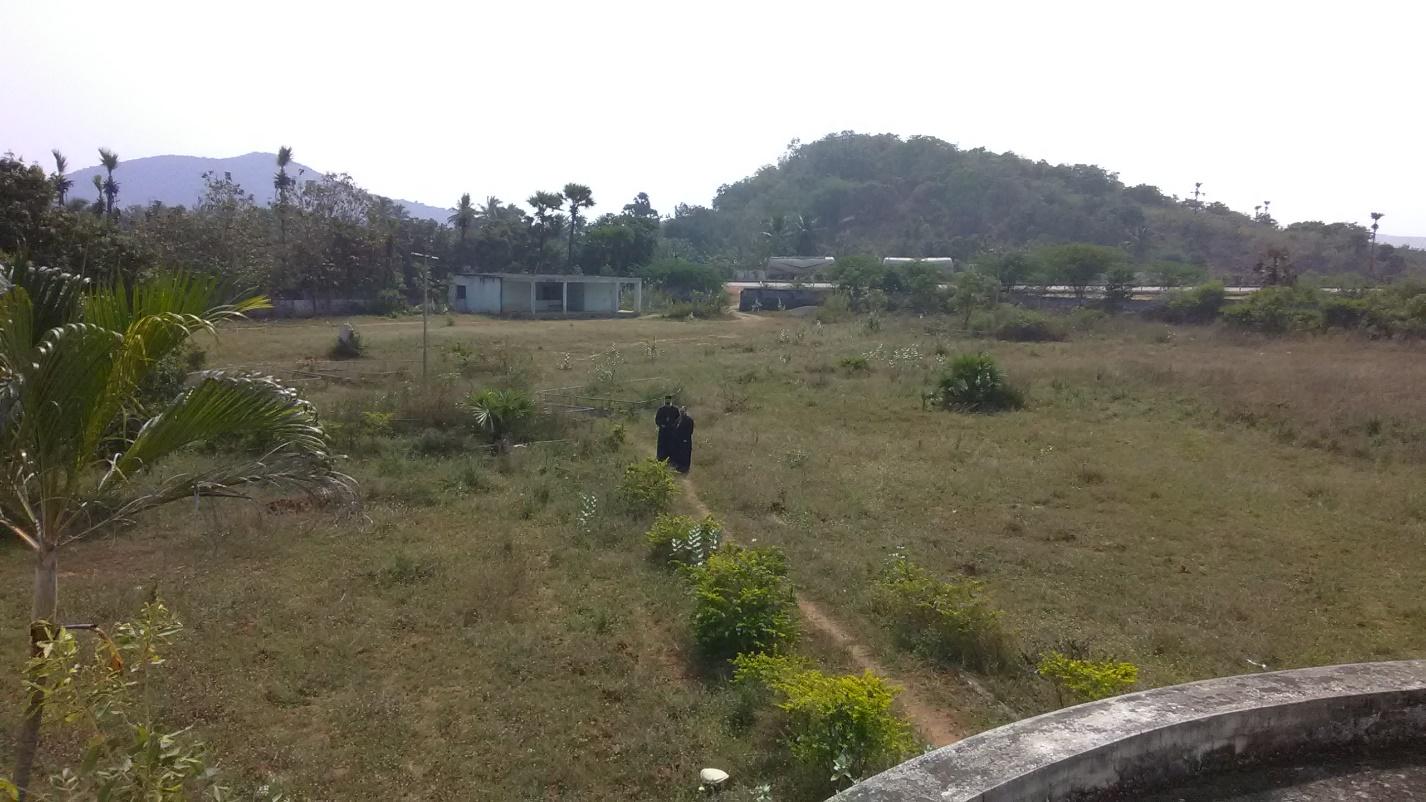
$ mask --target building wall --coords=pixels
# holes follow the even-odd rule
[[[451,285],[448,298],[451,308],[457,311],[484,314],[498,314],[501,310],[501,298],[502,280],[497,277],[473,276],[455,276]],[[464,286],[466,295],[464,299],[457,298],[457,286]]]
[[[530,303],[531,289],[531,281],[519,279],[503,279],[501,307],[499,312],[507,314],[528,314],[532,312]]]
[[[612,313],[618,311],[618,286],[614,283],[591,283],[584,285],[584,311],[592,313]]]

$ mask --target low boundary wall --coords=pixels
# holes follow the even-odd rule
[[[1426,659],[1320,667],[1228,677],[1155,689],[1071,707],[997,728],[933,751],[877,775],[833,797],[834,802],[995,802],[1081,799],[1180,781],[1192,775],[1258,762],[1286,762],[1325,751],[1385,747],[1426,739]]]

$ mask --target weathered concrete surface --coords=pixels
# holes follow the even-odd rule
[[[988,802],[1071,799],[1123,788],[1163,786],[1199,771],[1208,771],[1255,760],[1271,760],[1301,752],[1351,746],[1396,744],[1426,737],[1426,660],[1321,667],[1230,677],[1150,690],[1064,709],[992,730],[929,753],[880,774],[834,797],[835,802]]]
[[[1337,802],[1341,800],[1390,800],[1394,802],[1426,802],[1426,757],[1417,748],[1379,756],[1281,766],[1261,767],[1245,771],[1226,772],[1199,778],[1187,784],[1153,792],[1137,798],[1137,802]]]

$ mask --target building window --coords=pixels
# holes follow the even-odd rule
[[[465,300],[466,298],[467,287],[461,283],[456,286],[456,294],[455,296],[457,300]]]
[[[536,283],[536,301],[561,301],[563,297],[562,283]]]

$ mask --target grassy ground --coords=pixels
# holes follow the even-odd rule
[[[196,725],[240,779],[276,783],[312,799],[689,799],[700,765],[724,766],[739,780],[781,779],[767,733],[742,721],[736,696],[702,676],[688,653],[682,585],[644,560],[639,521],[609,508],[617,473],[653,439],[649,420],[628,423],[628,444],[613,444],[610,424],[545,428],[534,439],[560,440],[492,459],[460,428],[451,402],[475,386],[582,386],[606,370],[600,395],[634,397],[676,387],[699,421],[693,478],[704,501],[728,521],[740,540],[785,546],[796,582],[899,675],[957,714],[969,730],[1051,707],[1054,695],[1026,674],[977,678],[997,700],[970,693],[962,677],[897,652],[867,608],[867,583],[896,547],[941,576],[982,579],[1027,656],[1055,646],[1137,662],[1146,686],[1255,669],[1426,654],[1421,595],[1426,494],[1418,476],[1426,456],[1426,363],[1419,348],[1354,340],[1243,340],[1204,329],[1118,326],[1049,345],[962,340],[944,319],[891,319],[877,332],[857,320],[823,326],[790,314],[722,321],[432,321],[431,385],[420,386],[420,320],[358,320],[368,357],[328,363],[335,321],[232,326],[210,353],[210,365],[269,369],[297,381],[336,427],[365,497],[360,514],[273,510],[240,501],[176,506],[125,531],[74,547],[61,568],[66,621],[124,618],[154,582],[189,626],[169,689],[172,719]],[[937,369],[937,351],[990,350],[1030,396],[1028,409],[991,417],[923,410],[919,394]],[[0,555],[3,665],[20,665],[28,594],[27,556],[10,548]],[[586,534],[574,523],[582,492],[602,499],[600,521]],[[6,688],[0,750],[8,753],[19,689]],[[867,354],[870,372],[840,367],[843,358]],[[813,642],[812,653],[835,668],[836,652]],[[611,344],[624,356],[609,376]]]

